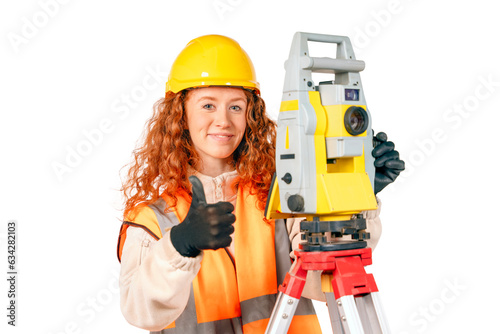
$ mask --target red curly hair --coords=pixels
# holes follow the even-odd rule
[[[173,199],[176,205],[176,196],[179,190],[183,190],[189,193],[191,189],[186,166],[190,166],[196,170],[201,162],[200,158],[193,145],[188,129],[184,105],[187,98],[188,89],[175,93],[169,92],[166,96],[155,103],[153,115],[147,123],[144,133],[143,144],[133,152],[134,159],[128,166],[128,172],[122,188],[125,199],[124,216],[130,213],[137,205],[155,202],[164,193]],[[276,123],[267,116],[264,100],[253,92],[244,90],[247,97],[247,108],[246,117],[247,125],[244,137],[233,154],[232,164],[239,176],[238,186],[250,186],[252,194],[257,195],[259,208],[264,209],[273,175],[275,171],[275,151]]]

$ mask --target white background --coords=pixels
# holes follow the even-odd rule
[[[11,333],[146,333],[127,324],[120,313],[117,280],[119,266],[116,256],[116,242],[120,224],[121,206],[119,171],[128,161],[156,100],[164,94],[164,84],[173,59],[190,39],[213,32],[235,38],[252,57],[270,115],[277,116],[284,76],[283,63],[287,57],[294,32],[300,31],[349,36],[355,47],[356,57],[367,62],[361,76],[375,131],[385,131],[395,143],[408,167],[398,180],[379,194],[383,202],[382,218],[384,230],[370,269],[375,275],[393,333],[498,333],[498,270],[499,206],[498,147],[500,80],[498,31],[500,24],[492,1],[480,0],[465,2],[419,0],[331,1],[260,1],[240,0],[128,1],[27,0],[2,2],[0,10],[1,33],[0,142],[2,155],[0,166],[0,267],[3,271],[0,287],[1,331]],[[16,328],[7,325],[7,223],[11,218],[18,221],[18,287]],[[317,304],[323,323],[328,326],[323,305]]]

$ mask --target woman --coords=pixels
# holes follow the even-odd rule
[[[275,167],[274,161],[275,123],[267,116],[251,60],[237,42],[224,36],[208,35],[192,40],[174,61],[167,84],[166,97],[155,104],[155,112],[147,126],[143,146],[134,152],[135,160],[130,167],[123,189],[126,198],[125,217],[120,233],[118,252],[122,267],[120,281],[122,311],[126,319],[135,326],[159,333],[264,333],[276,299],[277,289],[290,265],[290,241],[295,247],[300,239],[294,219],[287,222],[265,220],[263,212]],[[320,327],[310,300],[302,297],[288,333],[321,333]],[[378,214],[374,212],[367,224],[379,227]]]

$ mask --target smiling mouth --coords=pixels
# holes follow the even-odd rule
[[[229,134],[226,135],[222,134],[211,134],[209,135],[217,139],[227,139],[233,137],[233,135]]]

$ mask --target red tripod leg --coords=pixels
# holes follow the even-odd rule
[[[336,299],[337,299],[346,295],[358,296],[378,291],[373,275],[366,273],[364,266],[371,264],[371,248],[364,248],[345,256],[342,255],[335,258],[336,267],[333,271],[333,277],[332,284]]]
[[[279,294],[266,330],[266,333],[287,333],[289,327],[298,304],[306,281],[307,271],[302,268],[302,260],[298,257],[290,270],[287,274],[282,285],[279,288]]]
[[[283,283],[280,287],[279,290],[285,294],[294,298],[300,298],[303,289],[306,281],[307,271],[302,268],[303,261],[299,256],[292,266],[292,267],[288,273],[287,273]]]

